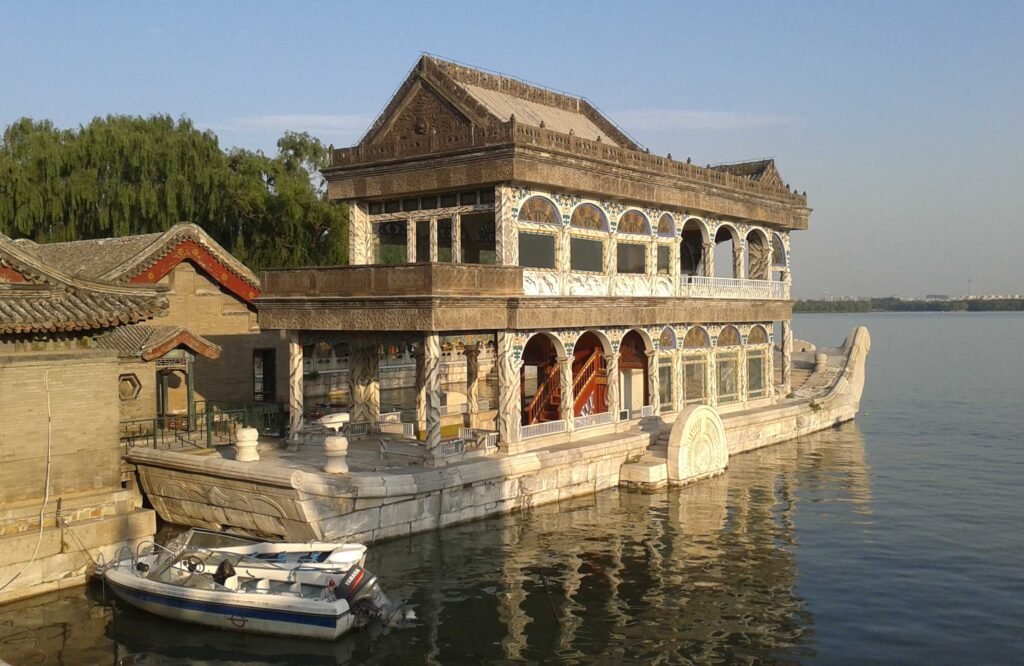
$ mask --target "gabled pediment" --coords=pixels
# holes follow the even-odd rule
[[[380,143],[411,140],[420,137],[426,138],[432,134],[452,134],[469,130],[473,124],[468,114],[459,108],[434,87],[418,78],[409,88],[405,96],[387,116],[382,116],[378,131],[367,137],[371,143]]]

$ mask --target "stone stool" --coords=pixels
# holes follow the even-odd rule
[[[338,474],[349,473],[349,468],[346,461],[347,450],[349,442],[345,436],[338,435],[326,436],[324,442],[324,452],[327,459],[323,469],[325,472]]]
[[[236,431],[236,439],[235,446],[236,452],[235,461],[250,462],[259,461],[260,457],[258,451],[258,440],[259,434],[257,429],[253,428],[238,428]]]

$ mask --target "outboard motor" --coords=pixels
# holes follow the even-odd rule
[[[375,620],[379,620],[390,626],[396,626],[408,617],[401,607],[392,603],[380,587],[375,575],[358,565],[353,565],[342,578],[341,582],[334,588],[335,597],[347,601],[359,624],[362,625]]]
[[[214,582],[223,586],[226,580],[237,573],[231,563],[227,560],[222,560],[216,570],[212,577]]]

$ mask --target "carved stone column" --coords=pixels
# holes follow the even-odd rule
[[[716,406],[718,403],[718,391],[716,359],[713,348],[707,352],[707,362],[705,366],[706,370],[706,381],[707,403],[710,406]]]
[[[556,260],[555,267],[558,273],[559,291],[560,295],[570,295],[569,279],[571,270],[571,259],[570,255],[571,237],[568,227],[563,227],[558,234],[556,241]]]
[[[438,262],[438,221],[436,217],[431,217],[429,221],[429,262]]]
[[[514,357],[514,337],[510,332],[498,331],[497,336],[496,360],[498,373],[498,406],[496,419],[500,445],[507,449],[514,449],[520,438],[522,400],[520,380],[521,362]]]
[[[733,276],[738,279],[743,279],[746,277],[744,260],[746,245],[746,240],[742,240],[733,243]]]
[[[774,350],[773,345],[769,345],[767,351],[766,367],[765,374],[767,378],[767,384],[766,388],[768,397],[774,397],[776,394],[775,375],[774,366]]]
[[[379,420],[380,408],[379,356],[376,342],[365,339],[358,339],[352,346],[351,354],[350,385],[352,404],[350,419],[352,423],[359,423],[366,422],[375,423]]]
[[[748,400],[747,390],[746,346],[743,346],[737,353],[737,385],[738,401],[744,403]]]
[[[416,417],[417,431],[425,431],[426,427],[427,400],[426,395],[427,386],[426,369],[424,345],[421,343],[416,345],[413,353],[416,363]]]
[[[361,265],[375,263],[372,225],[369,220],[365,206],[361,204],[349,203],[349,232],[350,236],[349,249],[349,264],[354,265]]]
[[[704,272],[704,276],[709,277],[714,277],[715,273],[714,260],[714,254],[715,242],[704,242],[702,245],[702,261]]]
[[[782,351],[782,378],[781,395],[784,397],[789,395],[792,391],[791,381],[792,365],[793,334],[792,329],[792,322],[787,320],[782,322],[782,333],[783,337],[781,349]]]
[[[426,444],[428,451],[433,451],[441,442],[441,402],[440,379],[440,344],[438,335],[434,333],[424,335],[424,365],[426,404]]]
[[[617,280],[617,242],[615,234],[609,234],[605,240],[604,246],[605,250],[603,254],[603,273],[608,276],[608,295],[612,297],[615,293],[615,287]]]
[[[654,414],[660,413],[660,387],[659,358],[658,353],[654,351],[649,351],[646,353],[648,361],[648,392],[649,402]]]
[[[451,240],[452,258],[453,263],[462,263],[461,236],[461,214],[455,213],[451,220],[451,230],[452,236]]]
[[[406,236],[407,262],[412,263],[418,261],[425,261],[426,258],[417,257],[416,238],[416,224],[414,220],[410,218],[406,218],[405,222],[406,226]]]
[[[480,349],[478,344],[474,343],[465,347],[463,352],[466,358],[467,417],[467,425],[470,427],[475,427],[476,415],[479,410],[478,395],[479,361]]]
[[[566,422],[566,431],[571,432],[574,430],[574,404],[575,400],[574,389],[574,380],[572,371],[573,357],[569,356],[558,359],[560,378],[560,418]]]
[[[291,450],[298,450],[299,433],[302,429],[304,412],[303,379],[303,351],[299,339],[299,332],[293,330],[288,332],[289,368],[289,425]]]
[[[612,422],[618,422],[620,409],[619,386],[620,381],[618,365],[619,352],[613,352],[605,355],[607,379],[606,389],[607,387],[606,399],[608,411],[612,413]]]
[[[683,409],[684,375],[683,356],[682,351],[677,349],[672,353],[672,384],[673,388],[672,405],[673,411],[678,412]]]
[[[518,244],[518,236],[513,215],[513,199],[512,188],[506,184],[495,186],[495,238],[496,260],[499,265],[519,265]]]

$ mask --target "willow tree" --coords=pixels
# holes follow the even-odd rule
[[[327,202],[319,170],[327,161],[327,151],[318,140],[306,134],[287,133],[279,142],[279,152],[273,156],[237,149],[225,154],[213,132],[197,130],[189,120],[160,115],[148,117],[107,116],[74,130],[57,129],[51,122],[22,119],[7,127],[0,139],[0,233],[47,242],[117,236],[163,231],[179,221],[195,221],[252,268],[342,263],[347,253],[347,221],[345,208]]]

